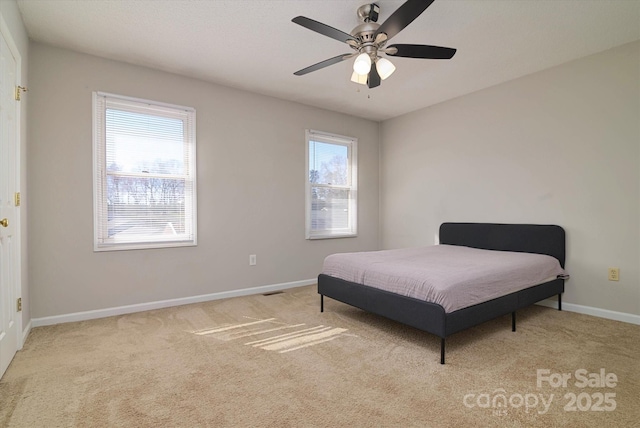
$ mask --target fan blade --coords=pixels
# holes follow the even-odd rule
[[[343,54],[320,62],[300,70],[294,73],[294,75],[301,76],[310,73],[340,62],[354,56],[354,54]]]
[[[380,26],[376,32],[376,34],[385,33],[387,34],[387,41],[393,37],[412,22],[433,3],[434,0],[408,0],[402,5]]]
[[[389,56],[428,59],[451,59],[457,51],[455,48],[425,45],[407,44],[397,44],[386,47],[386,51],[391,51],[395,49],[395,53],[386,52]]]
[[[350,40],[356,42],[354,41],[358,41],[351,35],[334,28],[327,25],[303,16],[299,16],[292,19],[292,23],[293,22],[313,31],[342,42],[346,43]]]
[[[370,88],[374,88],[380,85],[381,81],[381,79],[378,73],[377,68],[375,63],[373,63],[371,67],[371,69],[368,76],[367,85]]]

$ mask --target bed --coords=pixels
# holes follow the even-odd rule
[[[556,296],[558,300],[558,310],[562,309],[562,294],[564,290],[564,281],[568,276],[561,275],[507,294],[464,307],[447,310],[440,304],[374,287],[367,284],[347,280],[326,274],[324,270],[318,277],[318,292],[320,296],[320,308],[323,313],[325,296],[364,310],[405,324],[436,335],[441,338],[441,348],[440,363],[445,364],[445,339],[451,335],[484,322],[510,313],[512,320],[512,331],[516,331],[516,311],[545,299]],[[461,246],[475,249],[504,251],[518,253],[529,253],[550,256],[558,260],[560,268],[564,268],[565,258],[565,233],[562,227],[554,225],[473,223],[443,223],[439,230],[439,242],[445,246]]]

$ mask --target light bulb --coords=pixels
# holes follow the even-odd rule
[[[379,58],[376,63],[376,67],[379,75],[383,81],[390,76],[394,72],[396,68],[391,62],[385,58]]]
[[[360,75],[366,75],[369,73],[371,66],[371,59],[367,53],[362,53],[358,55],[354,63],[353,68],[356,73]]]
[[[351,78],[351,81],[356,83],[366,85],[367,81],[368,75],[364,74],[365,75],[358,74],[358,73],[354,71]]]

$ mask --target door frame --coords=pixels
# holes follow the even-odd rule
[[[17,256],[14,265],[16,279],[15,284],[16,289],[15,294],[16,298],[22,298],[22,220],[22,213],[21,206],[16,207],[15,230],[15,243]],[[19,102],[16,102],[15,139],[15,188],[14,192],[21,192],[21,130],[22,126],[21,117],[21,106]],[[16,85],[22,85],[21,81],[22,77],[21,56],[13,37],[2,15],[0,13],[0,33],[5,40],[16,62]],[[26,335],[23,331],[23,313],[21,310],[16,317],[17,350],[21,350],[26,339]],[[23,306],[23,311],[26,302],[22,302]]]

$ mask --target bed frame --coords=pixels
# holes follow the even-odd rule
[[[558,310],[562,310],[561,303],[561,296],[564,291],[564,279],[558,279],[537,285],[501,297],[448,313],[440,305],[320,274],[318,278],[318,292],[320,296],[321,312],[324,312],[324,295],[331,298],[364,310],[405,324],[436,335],[441,338],[441,364],[445,364],[445,339],[455,333],[495,318],[512,313],[512,331],[516,331],[516,311],[540,301],[558,295]],[[469,223],[443,223],[440,227],[439,238],[441,244],[459,245],[483,249],[533,253],[550,255],[558,259],[563,269],[565,261],[565,233],[563,227],[551,225]]]

